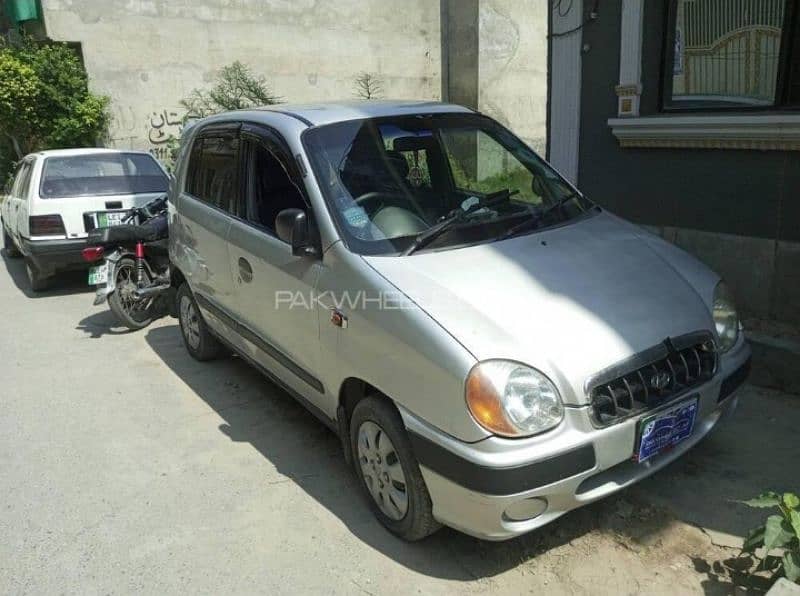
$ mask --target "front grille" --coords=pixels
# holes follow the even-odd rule
[[[592,419],[595,425],[604,427],[662,405],[685,392],[710,380],[717,370],[717,355],[713,337],[708,332],[699,332],[675,338],[669,338],[660,344],[632,357],[597,374],[587,382],[587,390],[590,398]]]

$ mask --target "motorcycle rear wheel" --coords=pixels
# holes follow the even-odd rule
[[[115,314],[122,324],[132,330],[137,330],[145,328],[153,321],[152,308],[152,298],[144,301],[138,300],[133,296],[133,292],[136,288],[136,262],[130,258],[123,258],[117,264],[115,271],[115,289],[107,298],[110,309]],[[150,280],[145,270],[148,283]]]

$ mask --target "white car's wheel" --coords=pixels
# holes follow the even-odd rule
[[[46,290],[49,284],[49,278],[42,275],[30,261],[26,261],[26,271],[31,288],[33,292],[40,292]]]
[[[7,232],[4,226],[0,225],[2,226],[3,244],[4,249],[7,256],[12,258],[16,258],[20,256],[20,252],[16,246],[13,240]]]

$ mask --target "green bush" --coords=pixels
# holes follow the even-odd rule
[[[800,583],[800,497],[793,493],[778,494],[774,492],[767,492],[754,499],[742,503],[755,508],[775,508],[779,513],[768,516],[764,524],[752,530],[744,541],[743,552],[755,556],[756,549],[764,547],[764,555],[757,570],[772,571],[774,580],[782,575],[792,582]],[[777,549],[783,549],[782,555],[778,556],[771,554]]]
[[[222,112],[232,110],[242,109],[279,103],[281,99],[272,93],[264,78],[253,75],[249,68],[238,60],[222,68],[217,74],[212,87],[208,89],[195,89],[180,103],[186,110],[187,118],[200,118]]]
[[[109,125],[108,98],[90,93],[86,73],[74,50],[64,43],[39,43],[29,38],[16,45],[0,42],[0,169],[0,178],[5,178],[12,163],[28,153],[46,149],[94,146],[105,139]]]

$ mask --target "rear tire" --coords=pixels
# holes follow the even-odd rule
[[[370,396],[359,402],[353,412],[350,423],[350,436],[355,472],[377,518],[389,531],[408,541],[421,540],[442,527],[433,517],[431,499],[420,471],[402,420],[396,409],[387,399],[377,396]]]
[[[15,244],[13,240],[7,232],[4,226],[2,226],[3,244],[4,249],[7,256],[11,258],[18,258],[21,254]]]
[[[108,303],[111,310],[124,326],[131,330],[139,330],[148,326],[153,320],[151,312],[152,303],[144,310],[137,309],[135,299],[130,295],[135,287],[136,263],[132,258],[123,258],[118,263],[115,269],[115,289],[107,298]]]
[[[208,361],[217,358],[223,350],[223,346],[211,332],[204,320],[188,284],[184,282],[178,289],[176,297],[179,323],[184,344],[190,355],[198,361]]]
[[[41,274],[30,261],[26,261],[26,271],[31,288],[33,292],[40,292],[46,290],[49,284],[49,278]]]

